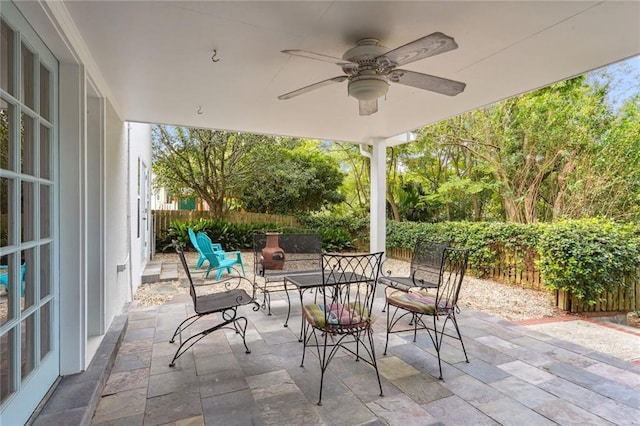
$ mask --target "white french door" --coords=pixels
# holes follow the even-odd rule
[[[11,2],[2,1],[0,12],[1,35],[0,40],[0,425],[21,425],[26,421],[59,375],[58,300],[58,235],[57,204],[58,148],[57,134],[58,62]]]

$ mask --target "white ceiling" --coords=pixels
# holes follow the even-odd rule
[[[114,105],[125,120],[369,143],[375,138],[385,138],[624,59],[640,54],[640,2],[520,1],[505,2],[461,1],[364,2],[322,1],[248,1],[69,1],[64,2],[114,99]],[[459,49],[406,65],[404,68],[466,82],[466,91],[453,98],[393,83],[377,114],[359,117],[357,100],[347,96],[347,82],[335,84],[289,100],[277,100],[278,95],[343,73],[337,65],[282,54],[282,49],[299,49],[340,57],[362,37],[378,37],[387,47],[394,48],[436,31],[455,37]],[[217,49],[216,64],[211,60],[213,49]]]

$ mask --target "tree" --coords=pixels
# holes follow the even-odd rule
[[[360,145],[351,143],[335,142],[330,148],[335,160],[346,174],[343,183],[339,189],[344,201],[339,205],[333,207],[334,211],[341,210],[341,213],[346,214],[352,213],[358,216],[364,216],[368,215],[370,207],[370,159],[360,153]]]
[[[561,213],[560,205],[576,163],[602,135],[609,122],[610,114],[605,101],[604,91],[596,90],[584,83],[584,77],[577,77],[534,92],[509,99],[484,109],[467,113],[447,121],[448,131],[439,135],[439,142],[444,145],[454,145],[469,151],[475,159],[484,163],[483,167],[491,173],[499,188],[499,193],[507,220],[519,223],[534,223],[541,217],[552,220]]]
[[[617,115],[598,144],[594,145],[590,156],[581,158],[575,165],[575,170],[562,203],[562,216],[569,218],[578,218],[588,216],[602,216],[620,220],[637,221],[640,216],[640,94],[625,101],[617,111]]]
[[[337,189],[341,185],[343,177],[337,164],[326,154],[318,150],[316,142],[213,130],[153,126],[153,149],[155,185],[165,187],[172,193],[199,197],[206,201],[217,216],[234,206],[243,207],[253,212],[287,214],[306,213],[343,200]]]
[[[196,195],[206,201],[213,212],[218,215],[222,214],[226,207],[225,203],[238,193],[245,179],[252,173],[251,164],[242,160],[260,143],[269,140],[267,136],[201,129],[161,126],[154,126],[152,132],[153,158],[153,170],[155,178],[155,185],[165,187],[174,194]]]
[[[344,201],[344,197],[337,191],[344,179],[344,175],[335,161],[318,147],[318,143],[314,141],[303,141],[279,138],[270,145],[262,145],[244,160],[252,163],[256,172],[250,178],[245,180],[239,195],[249,211],[277,214],[296,214],[313,212]]]

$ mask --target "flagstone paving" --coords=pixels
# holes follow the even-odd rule
[[[249,318],[247,341],[252,353],[246,354],[240,338],[232,331],[216,331],[202,340],[180,358],[174,367],[167,366],[178,344],[167,343],[175,326],[193,310],[187,295],[177,295],[170,304],[130,310],[128,328],[92,421],[92,425],[308,425],[411,425],[452,424],[493,425],[497,424],[540,425],[564,424],[625,425],[640,424],[640,366],[481,312],[465,311],[458,316],[470,360],[467,364],[456,341],[446,341],[442,351],[444,380],[437,380],[438,364],[434,348],[427,335],[421,334],[414,343],[411,333],[392,335],[387,354],[383,356],[385,317],[377,305],[378,319],[375,325],[375,342],[384,395],[380,397],[374,370],[364,363],[356,363],[350,354],[339,354],[331,363],[325,381],[322,407],[316,404],[319,388],[319,362],[313,351],[308,351],[304,367],[300,367],[302,344],[298,342],[300,306],[294,306],[288,329],[282,326],[286,311],[286,301],[274,294],[271,316],[246,308],[241,311]],[[201,328],[212,321],[203,318]]]

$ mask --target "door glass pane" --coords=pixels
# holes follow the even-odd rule
[[[40,259],[39,263],[40,273],[40,297],[41,299],[47,296],[51,293],[51,263],[51,251],[50,244],[45,244],[40,247]]]
[[[1,21],[0,36],[0,87],[11,94],[15,96],[13,72],[13,57],[14,33],[4,20]]]
[[[23,280],[20,285],[21,289],[21,312],[33,305],[35,300],[35,253],[33,248],[22,251],[21,262],[21,277]]]
[[[40,215],[40,238],[48,238],[51,236],[50,215],[50,194],[51,196],[50,186],[45,184],[40,184],[40,207],[39,211]]]
[[[21,82],[21,99],[23,103],[30,108],[35,110],[35,93],[34,86],[35,88],[34,73],[34,55],[24,43],[21,44],[21,54],[22,62],[21,73],[22,77]]]
[[[13,209],[15,193],[15,180],[8,178],[0,178],[0,247],[4,247],[12,245],[16,243],[16,239],[13,230],[14,219],[13,214]]]
[[[15,374],[12,367],[13,365],[14,343],[14,329],[12,329],[0,336],[0,403],[5,401],[6,398],[16,390],[13,387],[13,378]]]
[[[10,292],[17,288],[16,284],[17,280],[14,273],[17,257],[15,253],[0,257],[0,294],[2,294],[0,297],[0,326],[16,317],[16,310],[13,302],[14,298],[10,297]]]
[[[21,220],[21,228],[22,242],[32,241],[34,238],[34,224],[35,202],[34,183],[23,181],[22,184]]]
[[[40,359],[43,359],[51,350],[52,346],[51,342],[52,334],[50,328],[52,323],[51,318],[51,301],[42,306],[40,312]]]
[[[14,121],[13,118],[15,111],[15,107],[0,97],[0,168],[13,171],[14,169],[13,152],[14,154],[15,145],[12,140],[13,126]]]
[[[51,156],[50,144],[51,146],[50,137],[51,133],[49,128],[45,125],[41,125],[40,128],[40,177],[46,179],[51,179],[51,166],[50,168],[51,161],[50,154]]]
[[[50,74],[47,68],[42,64],[40,66],[40,116],[49,121],[50,121]]]
[[[34,165],[35,147],[35,138],[34,119],[31,117],[23,113],[21,117],[21,167],[22,173],[34,175],[34,171],[35,163]]]
[[[21,377],[23,381],[33,369],[35,365],[35,314],[32,314],[22,321],[21,338]]]

